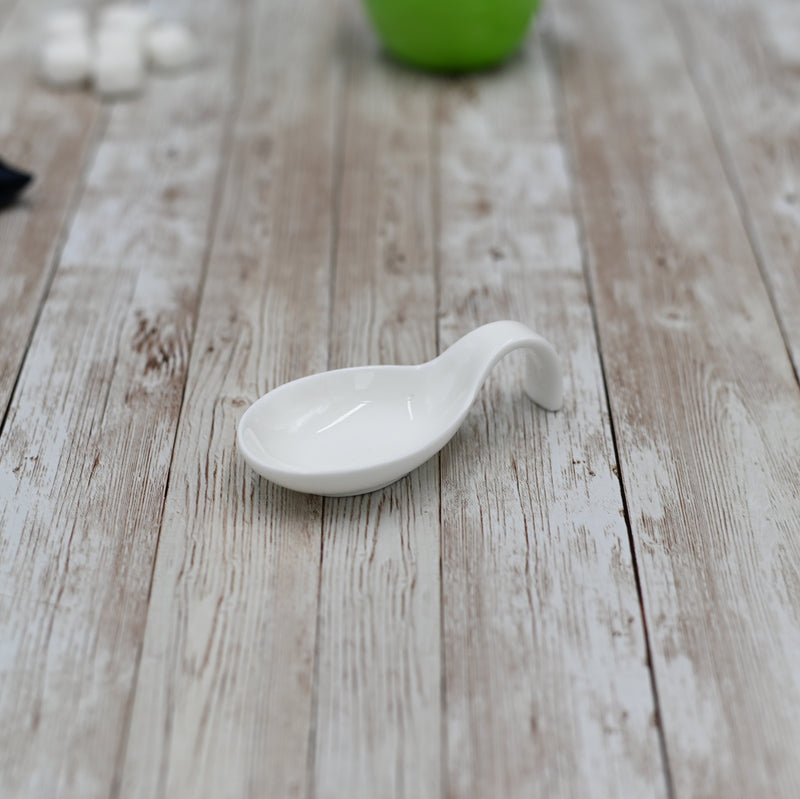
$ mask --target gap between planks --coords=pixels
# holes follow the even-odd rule
[[[155,185],[166,190],[154,199],[151,185],[141,186],[153,170],[136,171],[139,158],[185,159],[182,167],[197,166],[194,134],[206,143],[215,138],[215,114],[224,113],[224,101],[215,105],[203,120],[192,118],[192,104],[180,107],[155,86],[136,103],[120,105],[110,115],[111,124],[93,159],[61,259],[22,371],[13,414],[2,438],[2,468],[12,474],[11,502],[1,509],[5,546],[16,544],[17,575],[4,569],[3,581],[16,584],[14,609],[28,627],[5,640],[17,663],[30,665],[10,670],[20,695],[35,695],[37,716],[32,723],[26,714],[32,710],[14,705],[14,688],[10,679],[4,681],[3,706],[17,722],[9,728],[28,730],[0,749],[14,766],[2,770],[3,787],[11,794],[54,795],[59,791],[83,796],[105,795],[113,778],[138,626],[135,606],[145,600],[153,561],[149,561],[145,537],[132,535],[125,541],[121,530],[153,533],[154,523],[147,513],[159,518],[163,501],[160,467],[173,442],[168,431],[147,429],[147,417],[168,427],[175,403],[173,369],[180,377],[184,334],[171,325],[175,318],[160,318],[155,332],[164,337],[161,346],[151,349],[153,330],[137,323],[131,304],[154,298],[169,317],[172,287],[178,295],[184,282],[192,283],[191,266],[172,261],[164,268],[175,245],[190,262],[196,227],[201,228],[207,192],[203,190],[214,166],[185,174],[186,194],[157,184],[182,172],[175,165],[160,165]],[[182,78],[192,97],[219,98],[232,41],[216,49],[223,66],[211,82],[199,73]],[[146,509],[134,504],[122,508],[130,492],[113,481],[120,476],[91,462],[96,449],[99,458],[114,455],[125,478],[143,492],[140,497]],[[162,124],[169,128],[159,143],[164,149],[130,146],[138,113],[147,117],[144,130]],[[51,456],[32,466],[12,468],[28,445]],[[43,612],[40,596],[52,589],[60,610]],[[48,360],[56,352],[66,357],[50,370]],[[37,625],[47,630],[43,645],[37,636]],[[70,342],[63,328],[84,339]],[[71,468],[60,469],[60,460],[72,458]],[[134,345],[120,354],[122,341]],[[48,661],[48,649],[61,655]],[[177,208],[186,213],[176,224]],[[122,210],[125,226],[114,215]],[[56,431],[46,428],[55,417]],[[19,428],[31,437],[26,444]]]
[[[0,103],[9,113],[0,124],[0,149],[0,156],[37,173],[33,182],[15,205],[4,209],[0,224],[5,231],[0,261],[5,293],[0,299],[0,324],[4,344],[0,357],[0,433],[4,427],[23,364],[61,256],[68,231],[85,185],[85,179],[107,122],[107,113],[92,98],[82,95],[67,96],[44,88],[37,78],[28,58],[28,48],[41,3],[34,2],[10,7],[5,26],[0,28],[0,53],[6,78],[0,86]],[[41,135],[43,124],[54,129],[47,139]],[[70,124],[52,125],[57,119],[70,119]]]
[[[707,0],[691,6],[692,15],[683,0],[661,0],[680,43],[688,71],[699,96],[749,240],[776,315],[796,377],[800,384],[800,271],[796,268],[800,254],[797,212],[800,160],[795,134],[797,127],[791,111],[800,99],[795,78],[798,60],[786,42],[800,43],[800,14],[796,3],[775,0],[767,6],[743,0],[728,4],[716,4]]]
[[[517,398],[518,388],[506,363],[487,381],[475,410],[442,455],[445,639],[449,790],[455,796],[533,795],[662,797],[665,787],[644,638],[604,390],[563,149],[556,125],[548,63],[540,54],[537,35],[529,52],[508,66],[509,81],[488,76],[454,82],[446,93],[442,191],[442,337],[444,346],[470,327],[503,316],[529,321],[555,343],[564,360],[567,403],[559,414],[548,415]],[[516,605],[526,595],[526,609]]]
[[[792,663],[800,641],[792,583],[797,554],[791,531],[796,528],[797,454],[800,450],[800,409],[796,382],[775,316],[708,126],[678,43],[659,3],[606,3],[601,13],[586,3],[568,2],[558,5],[558,39],[571,140],[580,175],[580,208],[589,233],[589,262],[601,339],[607,354],[606,376],[639,563],[674,789],[677,794],[733,795],[768,790],[795,797],[800,776],[793,756],[800,732],[791,712],[800,692]]]
[[[320,582],[321,499],[286,493],[248,471],[231,446],[242,407],[272,385],[326,367],[332,233],[330,197],[340,75],[329,70],[336,17],[332,3],[315,12],[288,3],[257,4],[244,94],[232,144],[232,158],[201,304],[155,570],[122,787],[124,795],[148,796],[185,791],[198,795],[243,794],[254,785],[266,795],[306,795],[317,599],[313,588]],[[284,65],[297,62],[308,68],[287,70]]]
[[[571,205],[575,216],[580,253],[598,355],[606,406],[611,407],[608,382],[593,287],[589,265],[589,250],[584,220],[580,212],[580,204],[578,196],[578,179],[572,149],[569,144],[568,125],[566,117],[565,101],[562,88],[558,48],[550,28],[552,14],[548,11],[545,20],[545,32],[537,37],[549,56],[548,62],[551,66],[548,73],[552,96],[556,99],[555,117],[565,156],[565,167],[569,176]],[[624,487],[617,431],[613,414],[609,413],[609,427],[617,473],[617,478],[627,532],[638,602],[640,610],[658,737],[659,748],[664,775],[666,796],[670,799],[674,799],[675,794],[663,726],[657,680],[653,663],[653,656],[636,545],[627,497]]]
[[[236,51],[236,60],[233,69],[233,88],[234,98],[230,105],[228,120],[223,130],[220,149],[221,154],[220,165],[213,188],[209,217],[207,242],[203,256],[197,295],[198,299],[187,352],[193,353],[196,335],[197,311],[204,292],[213,242],[217,232],[224,187],[230,171],[230,157],[234,127],[239,115],[242,98],[245,67],[250,56],[249,41],[246,33],[253,14],[252,8],[254,0],[243,0],[241,4],[245,10],[240,13],[240,24],[236,39],[240,44]],[[131,691],[124,717],[122,741],[118,751],[110,793],[111,799],[118,799],[122,795],[123,769],[128,748],[133,710],[144,643],[142,639],[137,648]],[[157,562],[165,509],[172,473],[172,466],[177,438],[177,429],[173,438],[170,458],[166,476],[159,528],[153,555],[148,592],[148,607]],[[178,416],[178,426],[183,411],[186,389],[189,378],[189,368],[187,364],[186,376],[181,394]]]

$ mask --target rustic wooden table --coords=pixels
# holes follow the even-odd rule
[[[27,55],[48,0],[0,0],[0,156],[36,171],[37,181],[21,203],[0,213],[0,790],[2,799],[72,797],[447,799],[800,796],[800,7],[795,0],[550,0],[521,54],[492,74],[450,79],[411,72],[382,57],[356,0],[171,0],[158,6],[191,23],[210,53],[200,68],[176,78],[153,78],[138,100],[103,105],[88,92],[52,93],[38,84]],[[551,415],[526,401],[515,354],[493,372],[462,429],[437,458],[383,492],[335,501],[290,493],[254,476],[234,450],[235,425],[250,401],[283,381],[333,366],[426,360],[475,325],[504,317],[522,320],[552,340],[564,361],[566,405]]]

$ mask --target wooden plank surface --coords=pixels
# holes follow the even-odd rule
[[[668,3],[682,40],[686,57],[705,106],[717,146],[721,153],[753,246],[779,317],[796,371],[800,375],[800,172],[800,84],[797,79],[800,62],[800,5],[792,0],[771,0],[768,4],[744,0],[725,2],[713,0],[690,4],[678,0]]]
[[[439,484],[436,460],[385,490],[360,497],[325,500],[316,674],[316,707],[313,764],[316,797],[435,797],[441,795],[441,702],[439,540]],[[372,363],[421,363],[436,355],[436,291],[433,200],[434,167],[432,145],[435,84],[378,56],[363,19],[348,13],[344,58],[349,76],[345,103],[331,332],[331,367]]]
[[[552,42],[558,53],[597,321],[632,532],[636,547],[668,759],[675,796],[797,796],[800,789],[800,694],[798,601],[800,446],[800,393],[757,265],[669,18],[658,2],[596,4],[573,0],[558,4]]]
[[[33,1],[0,6],[0,139],[0,158],[35,174],[35,181],[15,206],[5,209],[0,217],[0,342],[0,420],[4,417],[44,294],[47,289],[62,244],[65,227],[69,221],[80,193],[82,175],[98,134],[103,128],[105,117],[102,107],[86,93],[53,93],[41,85],[32,67],[31,56],[36,32],[47,7],[46,2]]]
[[[152,77],[142,98],[107,107],[86,93],[51,93],[38,84],[26,55],[49,2],[0,0],[0,155],[38,172],[24,202],[0,214],[0,654],[0,797],[449,797],[796,797],[800,792],[800,542],[800,432],[796,84],[800,19],[792,1],[559,0],[547,7],[523,54],[495,72],[459,79],[409,72],[380,54],[360,7],[344,2],[157,0],[155,10],[191,23],[207,54],[199,69],[178,78]],[[323,499],[286,492],[253,475],[234,450],[235,426],[248,403],[277,384],[330,366],[427,360],[472,327],[499,318],[520,318],[554,342],[565,369],[566,405],[557,415],[535,408],[523,394],[519,353],[497,365],[460,432],[439,456],[392,487],[360,498]]]
[[[286,1],[252,4],[244,47],[247,62],[241,103],[230,145],[230,161],[193,348],[154,575],[141,665],[121,783],[124,797],[306,797],[309,791],[308,751],[312,732],[312,702],[323,501],[317,497],[295,494],[265,482],[247,468],[234,447],[236,424],[247,405],[271,387],[327,366],[331,256],[334,233],[333,198],[342,75],[336,52],[338,8],[333,2],[310,7]]]
[[[201,36],[222,34],[213,69],[199,69],[171,82],[153,81],[141,99],[112,109],[108,128],[94,160],[23,369],[0,443],[0,487],[6,501],[0,506],[0,583],[2,639],[0,794],[11,796],[106,796],[113,787],[124,741],[166,484],[182,390],[233,78],[236,14],[221,14],[217,3],[172,4],[173,11],[189,13]],[[69,96],[59,114],[74,110]]]
[[[586,289],[564,155],[558,137],[553,101],[538,38],[531,41],[526,54],[500,73],[450,84],[441,99],[441,335],[443,348],[473,327],[499,318],[519,319],[550,339],[559,352],[565,375],[565,407],[554,415],[532,405],[522,391],[523,360],[515,353],[496,367],[461,430],[442,454],[443,622],[448,796],[664,797],[666,793],[644,635],[591,314]]]

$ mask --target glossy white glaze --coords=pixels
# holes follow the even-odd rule
[[[497,361],[513,349],[524,348],[528,351],[525,391],[533,401],[549,410],[558,410],[562,403],[562,376],[556,353],[547,341],[517,321],[501,321],[482,326],[466,335],[434,360],[415,366],[367,366],[324,372],[284,384],[258,399],[245,413],[238,426],[238,446],[248,464],[261,475],[289,489],[324,495],[351,495],[376,490],[404,476],[438,451],[455,434],[488,374]]]

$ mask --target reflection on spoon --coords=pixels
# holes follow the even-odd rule
[[[372,400],[363,400],[354,407],[347,411],[337,418],[322,427],[316,431],[317,434],[322,433],[345,421],[363,408],[371,404]]]
[[[430,362],[411,366],[367,366],[330,371],[295,380],[268,392],[247,409],[238,426],[237,444],[247,463],[258,473],[287,488],[310,493],[337,496],[360,494],[376,490],[396,481],[431,457],[455,434],[492,367],[511,350],[524,347],[528,353],[525,388],[530,399],[548,410],[557,411],[562,405],[562,375],[555,351],[546,340],[517,321],[498,321],[475,329]]]

